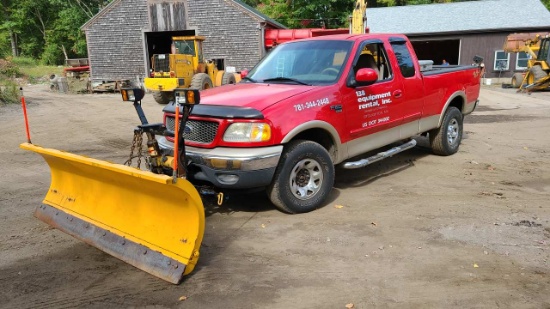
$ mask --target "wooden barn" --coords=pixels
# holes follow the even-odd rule
[[[420,59],[434,60],[437,65],[444,59],[451,64],[471,64],[474,56],[479,55],[483,57],[486,68],[486,77],[508,82],[511,76],[517,72],[526,71],[528,55],[524,53],[511,54],[504,51],[503,47],[507,34],[523,32],[550,32],[550,13],[539,0],[484,0],[462,2],[382,8],[371,8],[367,10],[368,25],[372,32],[390,33],[394,32],[406,34],[411,40]]]
[[[266,29],[284,29],[285,27],[238,0],[114,0],[85,24],[81,27],[86,35],[92,82],[142,79],[149,71],[152,54],[170,53],[171,36],[200,35],[206,37],[204,44],[204,54],[206,59],[215,58],[224,58],[226,66],[232,66],[239,70],[252,68],[261,58],[265,52],[263,35]]]

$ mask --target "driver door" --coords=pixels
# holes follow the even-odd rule
[[[402,120],[399,112],[401,101],[393,96],[398,87],[388,57],[387,51],[388,47],[380,40],[363,42],[353,62],[353,68],[350,73],[348,85],[353,85],[355,81],[355,73],[362,68],[371,68],[378,72],[378,81],[368,86],[347,87],[345,98],[347,123],[350,141],[348,150],[350,157],[387,144],[389,140],[396,140],[400,137],[398,127]]]

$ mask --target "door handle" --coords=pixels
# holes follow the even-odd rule
[[[396,98],[400,98],[402,95],[402,91],[400,90],[396,90],[393,92],[393,96]]]

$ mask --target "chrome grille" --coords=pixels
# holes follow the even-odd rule
[[[194,142],[207,144],[213,142],[217,132],[219,124],[216,122],[212,122],[191,120],[187,120],[183,135],[185,140]],[[174,117],[166,117],[166,127],[169,131],[174,132],[175,128],[175,122]],[[181,119],[180,124],[181,126]]]

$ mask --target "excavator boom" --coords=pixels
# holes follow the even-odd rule
[[[366,33],[366,11],[367,5],[365,0],[356,0],[354,8],[351,19],[351,23],[350,27],[351,31],[350,30],[351,34],[362,34]]]

